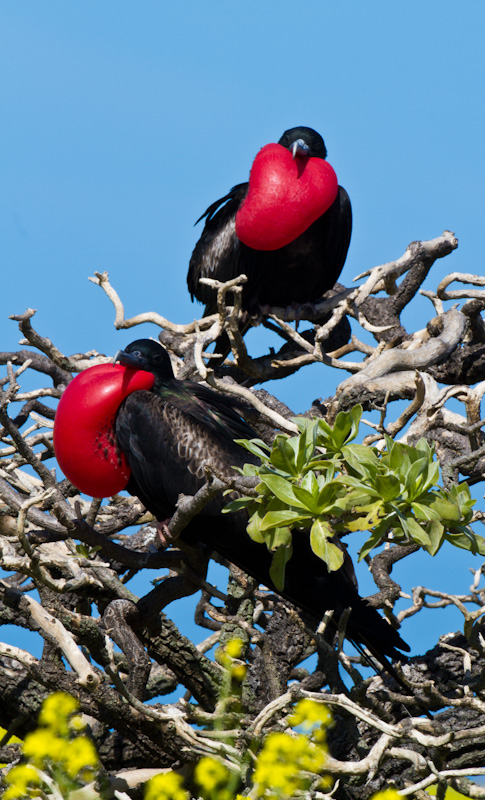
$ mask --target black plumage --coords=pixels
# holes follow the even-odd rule
[[[301,234],[287,245],[274,250],[258,250],[244,244],[236,235],[236,214],[246,198],[249,184],[243,182],[233,187],[227,195],[212,204],[200,218],[206,220],[204,230],[192,253],[187,280],[190,294],[206,304],[204,316],[215,312],[216,306],[214,290],[198,283],[201,277],[227,281],[242,273],[247,275],[248,281],[243,290],[242,308],[251,313],[258,313],[261,307],[272,306],[282,307],[316,301],[335,284],[344,265],[351,237],[352,215],[349,197],[344,188],[339,185],[337,196],[331,206]],[[296,127],[285,132],[277,143],[303,158],[308,157],[326,159],[327,151],[322,137],[310,127]],[[281,218],[287,210],[281,207]]]
[[[232,475],[234,467],[255,459],[235,443],[233,439],[253,437],[254,433],[240,416],[233,400],[198,384],[175,379],[168,355],[162,346],[152,340],[137,340],[117,356],[119,362],[153,372],[156,378],[152,391],[135,391],[122,402],[116,418],[116,438],[127,458],[132,472],[127,489],[139,498],[159,520],[165,520],[173,514],[179,493],[194,494],[205,482],[204,466],[209,466],[221,475]],[[410,649],[399,635],[358,593],[351,561],[348,555],[341,570],[329,573],[324,562],[312,552],[307,533],[296,531],[293,538],[293,555],[287,565],[283,596],[302,609],[320,619],[327,610],[333,609],[337,622],[344,609],[351,608],[346,630],[346,637],[358,645],[366,645],[388,670],[384,656],[401,657],[397,651]],[[222,516],[223,497],[212,500],[181,534],[185,542],[198,542],[221,555],[276,592],[269,575],[271,555],[265,546],[252,541],[246,531],[247,515],[245,511]]]

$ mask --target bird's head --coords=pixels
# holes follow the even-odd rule
[[[286,130],[277,143],[292,151],[293,158],[297,155],[305,157],[315,157],[325,159],[327,155],[326,147],[323,139],[318,132],[311,128],[303,126],[299,126]]]
[[[272,251],[285,247],[300,236],[329,209],[336,199],[338,192],[338,181],[334,170],[326,159],[327,152],[322,137],[312,128],[300,126],[285,131],[278,143],[271,143],[261,148],[253,162],[249,179],[248,191],[236,214],[235,227],[237,237],[245,245],[257,251]]]
[[[158,378],[162,380],[167,380],[175,378],[169,355],[163,346],[154,340],[148,339],[140,339],[131,343],[122,351],[118,351],[114,358],[114,363],[118,362],[123,365],[140,369],[153,373]]]

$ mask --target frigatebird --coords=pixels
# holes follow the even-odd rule
[[[133,342],[115,357],[118,363],[92,367],[78,375],[66,388],[57,410],[54,431],[54,444],[57,458],[63,472],[80,490],[98,497],[108,495],[125,488],[139,499],[161,522],[173,515],[179,494],[192,495],[205,483],[207,467],[220,475],[233,476],[235,468],[255,459],[233,440],[240,438],[253,438],[254,434],[232,399],[203,385],[175,378],[168,353],[157,341],[142,339]],[[346,637],[358,646],[365,645],[386,669],[395,675],[386,657],[402,658],[398,650],[410,650],[397,632],[359,595],[350,557],[346,556],[343,567],[330,573],[325,564],[312,550],[307,531],[294,531],[293,554],[286,567],[285,584],[280,594],[301,609],[320,620],[326,611],[333,610],[336,623],[345,609],[351,609],[346,628]],[[198,543],[208,551],[217,553],[277,593],[270,577],[271,556],[265,545],[254,542],[246,532],[248,518],[245,510],[223,515],[224,498],[212,500],[181,534],[182,542]]]
[[[336,283],[344,264],[351,238],[352,216],[350,200],[346,190],[339,185],[335,172],[326,159],[327,151],[323,138],[312,128],[301,126],[286,130],[277,143],[271,143],[262,148],[254,159],[248,182],[236,185],[223,197],[212,204],[196,222],[205,218],[205,226],[191,256],[187,280],[191,295],[206,304],[204,317],[216,311],[216,297],[214,289],[199,283],[200,278],[212,278],[225,282],[243,273],[249,278],[242,291],[242,308],[250,314],[258,314],[266,306],[280,307],[315,302]],[[244,321],[243,332],[249,327],[249,321]],[[227,341],[221,348],[227,351]]]

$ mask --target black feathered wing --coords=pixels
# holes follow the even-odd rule
[[[173,514],[179,494],[193,495],[206,481],[205,469],[210,468],[218,475],[231,475],[233,466],[242,466],[247,459],[244,450],[234,443],[233,439],[251,435],[250,429],[230,406],[225,407],[224,416],[216,405],[209,407],[186,390],[173,395],[170,402],[153,392],[143,391],[134,392],[122,403],[116,419],[116,437],[128,460],[132,473],[129,490],[138,495],[150,511],[160,519],[165,519]],[[203,514],[219,513],[224,501],[217,500],[207,506]]]
[[[198,385],[175,382],[170,398],[146,391],[133,392],[121,405],[116,422],[116,436],[133,472],[127,489],[140,498],[147,508],[162,521],[173,514],[179,493],[194,494],[205,482],[204,468],[208,466],[221,474],[231,474],[234,467],[253,460],[252,456],[233,442],[233,437],[244,435],[249,429],[226,398]],[[336,572],[329,573],[323,561],[311,551],[308,532],[295,531],[293,537],[293,555],[286,567],[285,589],[281,594],[300,608],[320,619],[327,610],[334,609],[336,622],[347,607],[352,609],[347,626],[347,637],[358,644],[366,644],[378,659],[383,654],[395,659],[401,656],[397,651],[409,649],[397,633],[358,595],[351,562],[347,555],[344,566]],[[269,575],[272,557],[265,546],[252,541],[246,532],[247,516],[245,511],[222,516],[223,497],[209,503],[200,515],[192,521],[182,534],[183,541],[201,543],[238,566],[276,592]],[[220,405],[225,405],[223,418]]]
[[[214,290],[199,283],[199,278],[212,278],[223,282],[236,277],[243,272],[240,261],[240,244],[235,232],[235,219],[237,211],[247,192],[248,182],[234,186],[228,194],[211,205],[197,221],[206,219],[205,225],[200,238],[195,246],[190,260],[187,281],[190,294],[206,304],[205,317],[216,310],[215,294]]]
[[[318,287],[320,296],[334,286],[339,277],[345,263],[352,233],[352,210],[349,195],[343,187],[339,185],[338,196],[328,211],[323,216],[325,220],[324,239],[323,249],[325,254],[325,274],[322,278],[322,284]]]

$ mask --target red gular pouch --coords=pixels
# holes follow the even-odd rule
[[[133,391],[151,389],[156,377],[150,372],[117,364],[103,364],[89,368],[78,375],[69,383],[62,396],[56,412],[53,438],[56,458],[63,473],[81,492],[99,498],[112,496],[125,488],[130,476],[130,470],[127,461],[116,440],[115,433],[115,418],[122,401]]]
[[[338,183],[336,173],[329,163],[321,158],[297,155],[293,158],[292,152],[281,145],[273,143],[265,146],[260,150],[253,163],[250,174],[248,192],[236,215],[236,233],[241,242],[254,249],[266,251],[276,250],[290,243],[307,230],[311,224],[326,212],[337,197]]]

